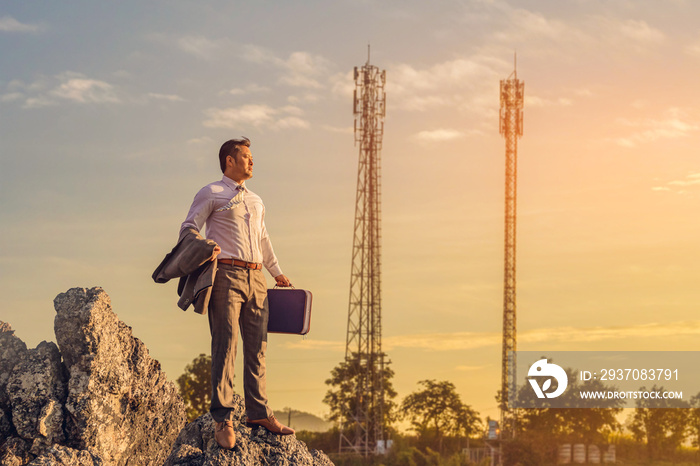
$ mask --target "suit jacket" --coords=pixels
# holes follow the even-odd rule
[[[168,253],[153,273],[152,277],[156,283],[165,283],[174,278],[180,278],[178,285],[178,294],[180,298],[177,306],[186,311],[190,305],[194,303],[194,311],[200,314],[206,314],[217,267],[217,261],[209,261],[217,244],[212,240],[203,238],[197,229],[191,227],[184,229],[181,233],[177,243],[170,253]]]

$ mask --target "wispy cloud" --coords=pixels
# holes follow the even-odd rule
[[[687,175],[684,179],[670,181],[664,184],[664,185],[652,187],[652,191],[675,191],[679,193],[683,193],[688,188],[694,186],[700,186],[700,173],[695,173]]]
[[[253,104],[239,107],[219,108],[211,108],[204,111],[207,118],[203,123],[204,127],[217,128],[232,128],[236,129],[241,127],[250,126],[258,128],[262,127],[266,127],[274,129],[288,129],[293,128],[306,129],[310,127],[309,122],[301,118],[303,111],[297,107],[289,106],[278,108],[274,108],[267,105]]]
[[[618,30],[621,35],[631,40],[640,44],[655,45],[662,44],[666,39],[665,34],[660,30],[650,26],[645,21],[628,19],[628,20],[620,21],[613,25],[614,28]]]
[[[185,101],[185,99],[177,95],[169,94],[152,93],[148,93],[147,96],[151,99],[159,100],[163,100],[175,102]]]
[[[441,142],[464,138],[466,134],[460,131],[452,129],[438,129],[434,130],[425,130],[415,134],[411,138],[417,141],[426,143],[435,142]]]
[[[116,103],[120,101],[115,93],[114,86],[104,81],[82,77],[73,77],[66,75],[62,78],[63,82],[50,92],[50,95],[58,98],[81,103]]]
[[[476,2],[492,22],[494,31],[490,34],[488,45],[483,49],[503,51],[512,50],[515,44],[528,44],[526,55],[550,56],[554,55],[567,59],[571,57],[571,50],[575,48],[579,54],[583,52],[604,53],[636,53],[643,54],[664,44],[668,39],[662,30],[645,21],[634,18],[616,18],[611,15],[578,15],[574,18],[560,18],[555,15],[513,6],[508,3],[500,1]]]
[[[196,138],[192,138],[188,140],[187,141],[188,144],[208,144],[213,142],[213,139],[207,136],[203,136],[205,137]]]
[[[677,108],[671,108],[665,114],[664,118],[660,119],[639,119],[635,120],[623,119],[618,119],[618,123],[624,126],[639,128],[640,130],[627,136],[613,139],[614,142],[623,147],[635,147],[641,144],[652,142],[662,139],[669,139],[683,137],[700,129],[700,125],[696,121],[691,121],[683,111]]]
[[[253,83],[241,88],[234,88],[229,90],[228,93],[232,95],[245,95],[261,93],[269,92],[271,90],[267,87],[261,86],[257,84]]]
[[[3,95],[3,101],[21,101],[24,108],[38,108],[58,105],[62,102],[71,102],[85,104],[95,104],[118,103],[122,101],[115,87],[108,82],[88,77],[80,73],[68,71],[52,77],[43,76],[30,83],[25,83],[19,80],[12,80],[7,86],[8,93]]]
[[[321,82],[326,79],[332,66],[331,62],[322,56],[302,51],[294,52],[286,58],[281,58],[267,48],[249,44],[243,47],[242,57],[246,60],[258,64],[262,64],[271,65],[281,70],[282,74],[278,81],[281,84],[288,85],[294,87],[320,89],[326,86]]]
[[[406,63],[389,66],[386,74],[391,78],[387,84],[387,92],[391,92],[393,105],[397,108],[412,111],[423,111],[435,108],[452,107],[462,111],[479,115],[490,115],[493,111],[493,101],[483,97],[497,95],[497,86],[500,78],[509,66],[506,62],[481,55],[476,55],[442,62],[422,69]]]
[[[0,19],[0,32],[19,33],[35,33],[43,31],[45,28],[45,26],[37,24],[31,24],[23,23],[14,18],[10,16],[2,16]]]
[[[308,339],[304,340],[299,340],[286,343],[286,347],[292,349],[320,350],[324,351],[343,352],[345,351],[345,342],[341,341],[315,340]]]
[[[209,60],[216,58],[221,50],[229,43],[227,39],[213,40],[203,36],[191,36],[190,35],[181,37],[176,40],[176,44],[180,50],[184,52],[202,59]]]
[[[335,133],[349,134],[353,134],[354,130],[355,129],[351,126],[345,127],[337,127],[329,125],[322,125],[321,128],[323,130]]]
[[[690,55],[695,57],[700,58],[700,40],[686,46],[685,48],[685,52]]]
[[[610,341],[615,341],[627,338],[664,338],[682,335],[700,335],[700,321],[681,321],[668,323],[653,323],[622,327],[597,327],[579,328],[569,327],[547,328],[519,332],[518,338],[519,344],[534,343],[584,343]],[[415,334],[386,337],[382,340],[384,348],[388,350],[395,348],[419,348],[432,351],[445,351],[475,349],[490,346],[499,346],[502,342],[502,336],[500,332],[483,333],[471,332],[451,332],[453,333]]]
[[[533,95],[527,95],[526,93],[524,105],[527,107],[540,107],[563,106],[569,106],[573,104],[573,100],[571,99],[562,97],[554,99],[548,99]]]

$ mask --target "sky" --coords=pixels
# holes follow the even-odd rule
[[[517,52],[517,77],[525,82],[524,134],[518,145],[517,348],[530,351],[700,350],[700,153],[700,47],[700,4],[691,0],[451,1],[194,1],[48,2],[33,0],[0,5],[0,287],[0,315],[30,347],[53,336],[53,297],[69,288],[100,286],[110,295],[115,312],[147,346],[173,381],[198,354],[210,352],[207,318],[177,309],[176,284],[155,285],[150,274],[174,245],[193,196],[202,186],[221,178],[217,156],[222,141],[244,135],[251,139],[256,171],[247,186],[265,200],[267,227],[283,270],[297,287],[313,291],[312,329],[308,336],[270,335],[268,351],[268,393],[273,409],[293,408],[324,416],[325,379],[345,354],[358,149],[353,140],[352,69],[368,61],[386,71],[387,110],[382,154],[382,227],[383,347],[390,359],[399,401],[426,379],[453,381],[463,401],[485,416],[499,417],[494,395],[500,387],[503,278],[504,142],[498,131],[499,81],[510,77]]]

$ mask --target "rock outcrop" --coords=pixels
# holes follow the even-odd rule
[[[244,423],[245,416],[243,399],[236,395],[236,407],[234,413],[234,428],[236,436],[236,444],[232,450],[220,449],[214,438],[214,422],[210,414],[203,415],[186,426],[179,435],[164,466],[204,466],[227,465],[266,465],[285,466],[292,465],[315,466],[332,466],[330,459],[321,451],[308,449],[305,443],[297,439],[294,435],[286,436],[275,435],[260,427],[248,428]]]
[[[168,381],[158,362],[150,357],[147,348],[113,312],[109,297],[101,288],[74,288],[58,295],[54,301],[56,313],[54,327],[57,343],[43,342],[31,350],[15,335],[9,324],[0,321],[0,464],[4,466],[43,465],[87,466],[212,465],[292,465],[327,466],[333,464],[323,452],[310,450],[294,436],[276,436],[261,428],[248,428],[242,422],[244,415],[243,399],[237,397],[236,447],[230,451],[220,449],[213,438],[214,422],[208,413],[185,427],[185,411],[183,402],[172,383]]]
[[[132,335],[132,329],[119,320],[112,310],[109,296],[100,288],[85,289],[74,288],[57,296],[54,302],[56,313],[54,327],[57,343],[45,342],[30,350],[15,336],[7,323],[0,324],[0,447],[0,465],[45,464],[161,465],[165,460],[178,433],[185,425],[184,404],[172,383],[168,381],[158,362],[150,357],[144,344]]]

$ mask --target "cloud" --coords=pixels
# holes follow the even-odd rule
[[[28,97],[23,105],[23,108],[31,109],[32,108],[39,108],[58,105],[56,101],[49,98],[45,96],[39,96],[37,97]]]
[[[355,129],[351,126],[343,127],[337,127],[329,125],[322,125],[321,128],[322,129],[329,132],[347,134],[353,134]]]
[[[228,42],[225,40],[214,41],[203,36],[184,36],[179,38],[175,42],[179,49],[186,53],[193,55],[202,59],[209,60],[216,58],[221,50]]]
[[[628,338],[641,339],[663,339],[680,335],[700,336],[700,320],[694,321],[681,321],[665,323],[651,323],[628,326],[575,328],[569,327],[544,328],[533,330],[519,331],[518,336],[518,344],[543,343],[584,343],[608,341],[617,341]],[[446,333],[408,334],[382,337],[383,350],[389,351],[400,348],[411,349],[420,349],[428,351],[456,351],[469,350],[502,345],[502,334],[498,332],[450,332]],[[330,351],[343,351],[346,343],[339,341],[317,340],[300,340],[299,342],[287,343],[288,348]],[[478,370],[482,366],[458,366],[457,370]]]
[[[686,46],[685,50],[686,54],[696,57],[700,58],[700,41],[694,43],[687,46]]]
[[[540,107],[563,106],[569,106],[573,104],[573,101],[570,99],[561,97],[556,99],[548,99],[526,94],[524,103],[525,107]]]
[[[265,127],[275,129],[281,129],[298,128],[305,129],[310,127],[309,123],[301,118],[303,111],[297,107],[289,106],[275,109],[267,105],[252,104],[239,107],[219,108],[211,108],[204,111],[207,118],[203,123],[204,127],[217,128],[231,128],[236,129],[241,127],[250,126],[258,128]]]
[[[2,16],[0,19],[0,31],[14,33],[14,32],[21,33],[35,33],[40,32],[46,28],[40,25],[34,24],[28,24],[22,23],[10,16]]]
[[[103,81],[81,77],[73,77],[67,79],[49,93],[51,95],[63,99],[70,100],[81,103],[116,103],[120,101],[117,97],[111,84]]]
[[[631,148],[642,144],[656,141],[660,139],[672,139],[686,136],[700,128],[700,124],[688,120],[683,111],[677,108],[670,108],[666,113],[664,119],[640,119],[636,120],[622,119],[618,119],[618,123],[625,126],[640,128],[640,131],[631,134],[625,137],[615,138],[612,140],[620,146]]]
[[[679,193],[684,192],[684,188],[695,186],[700,186],[700,173],[694,173],[686,176],[686,178],[679,180],[675,180],[667,182],[664,186],[660,186],[652,187],[652,191],[675,191]],[[673,188],[681,188],[681,190],[675,189]]]
[[[249,44],[243,47],[242,58],[253,63],[266,65],[270,65],[281,70],[283,74],[278,80],[279,83],[294,87],[319,89],[326,87],[321,81],[328,77],[329,71],[332,66],[331,62],[320,55],[316,55],[302,51],[294,52],[286,59],[280,58],[271,51],[266,48]]]
[[[152,99],[161,100],[174,101],[172,102],[182,101],[186,101],[182,97],[175,95],[170,94],[148,93],[147,96]]]
[[[584,23],[583,27],[590,32],[588,42],[594,45],[596,49],[607,52],[612,51],[627,53],[631,51],[640,54],[644,54],[664,44],[667,40],[665,34],[660,30],[651,26],[646,21],[631,19],[619,19],[606,16],[597,16]]]
[[[658,45],[663,43],[667,39],[661,31],[650,26],[645,21],[633,20],[627,20],[618,23],[615,27],[618,29],[621,35],[641,44]]]
[[[8,102],[18,100],[23,98],[25,94],[18,92],[11,92],[1,95],[0,96],[0,101],[4,102]]]
[[[213,142],[213,140],[209,137],[206,136],[198,138],[194,138],[187,140],[188,145],[189,144],[207,144]]]
[[[488,367],[488,366],[483,365],[477,366],[474,366],[460,365],[455,367],[455,370],[462,371],[476,371],[484,369]]]
[[[325,75],[330,63],[320,55],[314,55],[304,52],[293,52],[285,63],[287,74],[280,78],[280,82],[294,87],[313,88],[317,89],[324,87],[318,80],[318,78]]]
[[[344,99],[349,99],[351,100],[355,86],[353,79],[353,71],[348,71],[344,73],[336,73],[330,76],[329,80],[332,93],[337,96]]]
[[[3,95],[3,101],[15,101],[22,102],[22,108],[38,108],[58,105],[62,102],[74,102],[84,104],[97,104],[120,103],[123,99],[118,96],[117,89],[111,84],[101,80],[90,78],[80,73],[67,71],[53,77],[41,76],[31,83],[26,83],[20,80],[13,80],[7,84],[6,89],[11,92]]]
[[[440,142],[453,140],[458,139],[465,137],[465,133],[452,129],[438,129],[436,130],[425,130],[413,135],[412,138],[420,142]]]
[[[391,94],[392,106],[399,109],[414,111],[423,111],[433,108],[453,107],[465,112],[475,113],[481,116],[490,115],[493,110],[493,100],[484,98],[484,96],[497,96],[497,88],[499,80],[509,66],[506,62],[483,55],[477,55],[469,57],[459,58],[435,64],[425,68],[420,68],[407,64],[396,64],[387,68],[387,93]]]
[[[261,86],[257,84],[253,83],[246,86],[242,88],[234,88],[228,91],[229,94],[234,95],[243,95],[260,93],[269,92],[270,90],[269,88]]]
[[[518,44],[528,44],[526,54],[530,56],[558,56],[568,60],[572,58],[571,51],[575,49],[577,58],[584,52],[615,54],[632,52],[643,54],[667,42],[667,37],[661,30],[643,20],[631,18],[615,18],[610,15],[578,15],[573,19],[562,19],[551,15],[512,6],[507,3],[498,1],[480,2],[480,7],[487,7],[487,18],[491,20],[494,31],[487,40],[488,45],[483,48],[501,53],[514,48]]]
[[[303,340],[298,340],[291,342],[287,342],[285,346],[291,349],[296,349],[317,350],[339,352],[344,352],[346,344],[342,341],[336,341],[318,340],[307,339]]]

